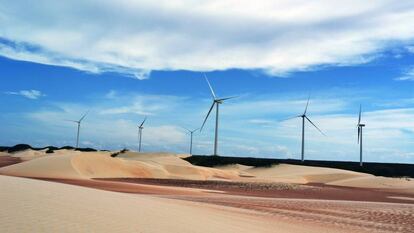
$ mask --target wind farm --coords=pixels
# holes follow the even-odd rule
[[[414,46],[414,4],[409,1],[296,1],[268,0],[251,2],[226,0],[216,1],[60,1],[42,0],[35,3],[20,1],[0,2],[0,209],[0,232],[15,233],[27,232],[62,233],[104,232],[117,233],[322,233],[414,233]]]

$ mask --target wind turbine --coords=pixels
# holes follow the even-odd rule
[[[192,155],[192,151],[193,137],[193,133],[201,128],[193,129],[195,130],[190,130],[186,128],[182,127],[190,133],[190,141],[189,154]]]
[[[358,131],[358,143],[360,146],[360,165],[362,168],[363,164],[362,158],[363,150],[363,140],[362,135],[363,127],[365,127],[365,124],[361,124],[361,120],[362,108],[360,104],[360,106],[359,115],[357,127]]]
[[[315,127],[322,135],[326,136],[312,121],[308,118],[306,114],[307,114],[308,105],[309,105],[310,96],[309,95],[305,109],[303,114],[290,118],[287,119],[287,120],[300,117],[302,118],[302,136],[301,153],[301,161],[304,162],[304,152],[305,134],[305,119]]]
[[[204,76],[210,89],[212,95],[213,101],[213,102],[208,112],[200,129],[200,133],[201,132],[214,106],[216,106],[216,114],[215,131],[214,150],[214,155],[217,156],[218,156],[218,136],[219,116],[219,105],[223,103],[223,101],[234,98],[236,98],[236,96],[229,97],[223,98],[217,98],[212,87],[205,74],[204,75]]]
[[[139,142],[139,152],[141,152],[141,147],[142,135],[142,131],[144,127],[143,126],[147,118],[148,117],[145,117],[141,124],[138,126],[138,130]]]
[[[78,148],[79,144],[79,143],[80,127],[81,123],[85,117],[86,117],[89,112],[88,110],[78,121],[72,120],[65,120],[68,121],[72,122],[77,123],[78,127],[77,125],[77,135],[76,144],[76,148]]]

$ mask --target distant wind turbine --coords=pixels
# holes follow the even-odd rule
[[[192,155],[192,151],[193,139],[193,133],[201,128],[193,129],[195,130],[190,130],[186,128],[182,127],[189,132],[190,136],[190,141],[189,154]]]
[[[223,98],[217,98],[212,87],[205,74],[204,75],[204,76],[210,89],[212,95],[213,101],[213,102],[208,112],[200,129],[200,133],[201,132],[214,106],[216,106],[216,114],[215,131],[214,150],[214,155],[217,156],[218,154],[218,135],[219,115],[219,105],[223,103],[223,101],[234,98],[238,97],[236,96],[229,97]]]
[[[305,134],[305,119],[311,123],[322,135],[326,136],[306,115],[309,103],[310,97],[309,95],[307,102],[304,113],[300,115],[291,118],[285,119],[287,120],[296,118],[301,117],[302,119],[302,136],[301,153],[301,161],[304,162],[304,152]]]
[[[142,135],[142,131],[144,127],[143,126],[147,118],[148,117],[145,117],[141,124],[138,126],[138,130],[139,142],[139,152],[141,152],[141,147]]]
[[[77,128],[77,135],[76,144],[76,148],[78,148],[79,144],[80,129],[81,123],[85,117],[86,117],[89,112],[88,110],[78,121],[72,120],[65,120],[68,121],[72,122],[77,123],[78,127]]]
[[[358,131],[358,143],[360,146],[360,166],[363,166],[362,156],[363,154],[363,141],[362,134],[363,136],[362,130],[363,132],[363,127],[365,127],[365,124],[361,124],[361,118],[362,110],[362,106],[360,105],[359,115],[357,127]]]

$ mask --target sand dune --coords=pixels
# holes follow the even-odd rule
[[[269,168],[253,168],[245,170],[247,172],[255,176],[259,179],[270,181],[281,182],[297,183],[301,184],[312,183],[325,183],[357,177],[371,176],[368,174],[338,169],[317,167],[304,166],[284,164],[279,164],[281,165],[276,165]]]
[[[80,152],[71,151],[67,151],[63,154],[51,156],[45,156],[9,166],[0,168],[0,174],[3,174],[15,176],[35,177],[44,178],[58,178],[77,179],[81,179],[81,176],[72,165],[72,159],[75,155],[79,155]],[[27,151],[19,153],[24,157],[26,157],[25,153],[31,154],[31,151],[27,150]]]
[[[228,180],[257,182],[278,182],[302,184],[315,183],[353,187],[389,189],[397,189],[403,192],[414,193],[414,179],[403,179],[379,177],[368,174],[338,169],[282,164],[269,167],[257,168],[236,164],[211,168],[195,166],[173,154],[165,153],[146,153],[128,152],[121,154],[114,158],[110,156],[112,152],[82,152],[70,150],[58,150],[51,154],[47,154],[43,151],[27,150],[11,154],[4,153],[2,154],[20,158],[25,162],[0,168],[0,174],[19,176],[43,178],[74,179],[109,178],[144,178],[167,179],[214,180]]]
[[[145,154],[130,152],[126,153],[114,158],[110,156],[110,152],[83,152],[67,150],[63,151],[58,151],[47,156],[40,156],[35,159],[31,156],[35,153],[31,150],[27,150],[14,155],[24,158],[33,158],[22,163],[0,168],[0,173],[9,175],[30,177],[45,178],[78,179],[101,178],[123,178],[127,177],[142,178],[164,178],[187,179],[198,179],[202,180],[211,179],[230,179],[238,177],[238,173],[233,171],[225,171],[213,168],[195,166],[182,159],[172,154],[160,153]]]
[[[403,193],[409,193],[414,194],[414,179],[410,178],[391,178],[385,177],[367,176],[359,177],[341,180],[337,181],[326,183],[330,185],[335,185],[351,187],[370,188],[388,189],[390,190],[397,191]]]
[[[283,164],[277,165],[268,168],[251,168],[244,171],[255,176],[255,179],[260,180],[276,182],[299,183],[297,184],[318,183],[332,185],[366,188],[387,189],[400,191],[406,193],[414,193],[414,179],[397,178],[379,177],[369,174],[350,171],[338,169],[317,167],[303,166]]]
[[[9,154],[5,152],[0,152],[0,156],[9,156]]]
[[[230,165],[221,166],[215,167],[218,169],[228,171],[232,171],[236,173],[241,177],[254,177],[254,175],[246,171],[249,169],[255,168],[252,166],[248,166],[240,164],[232,164]]]
[[[13,157],[17,157],[24,161],[26,161],[38,158],[49,155],[51,155],[52,154],[47,154],[46,151],[48,149],[41,150],[37,150],[27,149],[27,150],[10,153],[8,155]],[[65,153],[66,150],[63,150],[59,152],[61,153]]]

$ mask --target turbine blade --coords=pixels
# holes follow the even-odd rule
[[[359,116],[358,123],[358,127],[361,121],[361,115],[362,107],[360,104]]]
[[[146,116],[142,122],[139,127],[142,127],[145,122],[147,118]]]
[[[189,132],[191,132],[191,130],[189,130],[189,129],[185,127],[180,127],[182,128]]]
[[[296,118],[301,117],[301,115],[297,115],[297,116],[290,117],[279,121],[285,121],[290,120]]]
[[[322,135],[326,136],[312,121],[306,116],[304,117],[319,131]]]
[[[205,123],[209,116],[213,108],[216,103],[217,102],[213,102],[213,103],[210,108],[207,114],[201,127],[200,126],[200,130],[201,132],[203,128],[205,124]]]
[[[213,99],[216,100],[216,96],[212,87],[208,79],[207,78],[207,77],[204,73],[204,76],[210,89]]]
[[[358,145],[360,142],[360,127],[358,125]]]
[[[89,110],[80,118],[79,122],[81,122],[88,114],[90,110]]]
[[[239,97],[240,96],[231,96],[229,97],[218,99],[218,101],[222,101],[231,99]]]
[[[78,123],[78,121],[72,120],[63,119],[65,120],[63,121],[75,122],[73,123]]]
[[[197,128],[193,130],[190,132],[194,132],[200,129],[201,128]]]
[[[309,94],[307,102],[304,113],[304,115],[306,115],[309,103],[310,98],[310,94]]]

